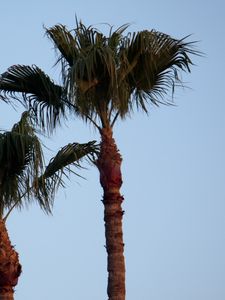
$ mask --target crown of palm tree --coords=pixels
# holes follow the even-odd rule
[[[24,66],[18,65],[10,67],[0,78],[0,84],[1,98],[6,101],[11,97],[18,99],[35,112],[38,122],[44,128],[53,129],[60,118],[61,114],[65,115],[66,108],[72,109],[77,115],[92,122],[97,126],[104,127],[112,126],[118,116],[125,118],[136,107],[148,112],[148,102],[157,105],[171,102],[164,99],[165,93],[170,89],[174,90],[175,85],[181,82],[179,76],[179,71],[190,71],[189,67],[192,63],[189,57],[190,54],[198,54],[192,47],[194,42],[186,42],[186,39],[177,40],[163,33],[153,30],[149,31],[145,30],[135,33],[123,34],[129,25],[124,25],[115,30],[111,27],[108,37],[93,27],[87,27],[78,21],[75,29],[70,31],[64,25],[57,25],[46,30],[47,35],[53,42],[59,54],[57,62],[62,62],[62,85],[56,84],[42,71],[36,66]],[[18,98],[18,93],[23,96]]]
[[[59,186],[64,184],[63,179],[63,175],[68,177],[68,174],[72,172],[78,175],[71,167],[82,168],[80,163],[83,158],[91,159],[98,152],[98,147],[94,141],[84,144],[73,143],[65,146],[52,158],[47,166],[45,166],[42,151],[41,144],[32,125],[33,122],[29,113],[25,111],[21,117],[20,121],[14,125],[11,131],[0,133],[0,216],[2,217],[5,209],[9,211],[16,206],[20,207],[25,203],[29,203],[26,200],[36,199],[41,207],[47,212],[51,212],[51,208],[56,191]]]
[[[81,23],[77,23],[77,28],[69,32],[64,25],[58,25],[46,30],[47,34],[54,43],[56,48],[60,53],[58,61],[62,62],[63,79],[70,102],[76,106],[78,114],[85,118],[88,116],[95,119],[96,117],[100,118],[103,126],[107,126],[112,116],[118,114],[123,118],[133,109],[134,105],[141,108],[147,112],[147,103],[149,101],[155,105],[168,102],[162,98],[169,88],[174,89],[175,84],[179,82],[179,70],[190,71],[189,66],[192,63],[188,55],[196,53],[191,47],[193,43],[186,42],[185,39],[179,40],[174,39],[167,35],[153,30],[134,33],[123,34],[129,25],[122,26],[114,31],[110,30],[108,37],[92,27],[86,27]]]
[[[11,131],[7,131],[0,134],[0,163],[1,167],[0,172],[0,199],[1,215],[4,209],[12,207],[16,202],[20,207],[22,196],[24,196],[28,199],[30,199],[31,194],[36,194],[37,190],[37,187],[34,183],[38,178],[44,169],[41,145],[36,135],[34,130],[29,121],[29,116],[27,112],[24,112],[19,122],[14,125]],[[39,199],[41,200],[40,204],[45,207],[47,203],[45,203],[44,199]],[[30,189],[32,185],[34,189]]]

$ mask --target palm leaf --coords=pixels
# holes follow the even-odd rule
[[[0,77],[0,92],[1,98],[7,101],[11,102],[11,98],[16,99],[23,103],[27,109],[31,109],[36,117],[36,121],[41,125],[42,129],[46,129],[46,126],[49,126],[48,129],[54,128],[57,122],[59,122],[61,115],[63,115],[65,111],[65,103],[63,102],[64,94],[63,90],[61,86],[55,84],[44,72],[35,65],[32,66],[16,65],[11,67],[4,73]]]
[[[95,141],[94,141],[83,144],[75,143],[69,144],[60,149],[56,156],[51,159],[49,163],[46,167],[45,171],[39,179],[40,183],[44,182],[44,185],[40,184],[40,190],[39,190],[41,198],[45,197],[46,195],[52,199],[54,199],[55,192],[60,185],[65,185],[62,178],[64,174],[67,178],[69,173],[73,173],[79,176],[77,173],[72,170],[72,167],[81,168],[81,161],[85,158],[89,160],[93,161],[99,149]]]
[[[174,91],[174,87],[181,82],[179,74],[180,71],[186,71],[190,72],[190,68],[192,62],[189,56],[191,54],[198,54],[198,52],[193,50],[193,42],[186,42],[186,38],[181,40],[176,40],[165,34],[153,30],[134,33],[126,42],[126,64],[122,64],[122,70],[120,70],[120,76],[122,79],[120,83],[123,90],[123,84],[128,85],[133,97],[129,98],[129,105],[133,105],[130,99],[135,99],[138,107],[140,107],[147,112],[146,103],[149,101],[155,105],[159,105],[161,103],[171,103],[163,98],[170,88]]]
[[[55,45],[55,48],[60,51],[61,55],[59,60],[62,59],[67,62],[70,66],[72,66],[74,62],[74,58],[76,54],[75,52],[76,50],[76,42],[70,31],[67,30],[66,26],[60,24],[48,29],[46,27],[46,33],[48,37],[52,40]]]
[[[1,164],[0,177],[1,186],[0,189],[0,200],[1,214],[3,210],[11,207],[16,203],[18,207],[22,205],[22,200],[21,196],[24,195],[27,200],[36,192],[35,187],[32,189],[29,188],[33,185],[34,181],[38,179],[39,175],[42,171],[43,167],[43,160],[40,142],[39,141],[29,121],[29,115],[25,112],[18,123],[13,126],[12,130],[0,134],[0,166]],[[40,204],[48,209],[48,204],[44,202],[40,203]]]

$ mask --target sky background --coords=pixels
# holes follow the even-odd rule
[[[125,198],[123,206],[125,211],[124,222],[124,233],[128,300],[225,300],[225,115],[225,92],[224,87],[225,53],[225,2],[221,0],[207,1],[199,0],[179,1],[173,0],[105,1],[101,0],[71,1],[46,0],[32,1],[2,1],[0,9],[0,33],[1,37],[0,60],[0,74],[13,64],[36,64],[57,81],[59,77],[59,70],[53,67],[56,58],[53,46],[44,33],[43,25],[49,27],[59,23],[65,24],[71,29],[75,27],[75,15],[87,25],[93,24],[107,33],[107,27],[101,23],[108,23],[117,27],[125,23],[131,23],[129,30],[156,29],[177,38],[192,34],[188,41],[198,40],[197,48],[204,53],[204,57],[193,57],[192,74],[184,74],[183,79],[188,88],[175,90],[175,107],[162,106],[158,108],[151,108],[148,116],[138,112],[124,122],[118,122],[115,128],[115,137],[123,158],[122,170],[124,183],[121,191]],[[65,190],[60,190],[57,194],[52,216],[46,216],[37,205],[30,205],[28,209],[13,212],[7,222],[10,238],[19,253],[23,271],[16,289],[15,300],[58,300],[62,299],[97,300],[107,299],[106,291],[107,279],[102,197],[97,171],[93,166],[80,172],[87,180],[72,176]],[[95,139],[99,140],[98,134],[90,127],[75,119],[68,122],[47,141],[47,146],[53,150],[46,155],[52,155],[64,145],[70,142],[84,142]],[[1,103],[0,118],[0,129],[10,129],[13,123],[19,120],[21,110],[16,111],[6,104]]]

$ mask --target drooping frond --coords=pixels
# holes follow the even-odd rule
[[[36,121],[41,125],[42,129],[53,129],[65,111],[65,103],[63,100],[65,95],[61,86],[55,84],[41,69],[36,66],[15,65],[10,67],[7,71],[0,76],[0,92],[1,98],[5,100],[10,102],[14,99],[16,99],[23,103],[27,109],[32,110],[36,117]]]
[[[81,161],[84,159],[93,160],[97,154],[99,150],[97,145],[95,141],[93,141],[83,144],[75,143],[69,144],[63,147],[56,155],[56,156],[51,159],[45,170],[43,174],[39,179],[39,182],[45,182],[42,189],[39,190],[41,197],[47,195],[53,199],[56,191],[59,185],[64,185],[63,178],[61,177],[65,176],[67,177],[71,172],[79,176],[81,176],[71,167],[75,167],[77,169],[81,168]]]
[[[66,26],[60,24],[48,29],[46,29],[46,33],[49,38],[54,42],[56,49],[60,51],[61,55],[60,54],[59,60],[64,60],[71,66],[73,65],[74,59],[76,55],[75,50],[76,52],[76,42],[70,31],[67,30]]]
[[[190,67],[193,63],[188,55],[198,53],[192,48],[193,42],[186,42],[185,39],[179,40],[174,39],[163,33],[152,30],[153,31],[144,31],[132,34],[125,40],[124,48],[121,52],[123,59],[123,63],[120,68],[120,81],[122,93],[124,89],[123,84],[127,85],[132,93],[131,99],[135,99],[138,107],[140,106],[144,111],[147,111],[147,102],[149,101],[156,105],[168,102],[163,98],[170,88],[172,88],[172,93],[176,84],[181,82],[179,75],[179,71],[186,71],[190,72]],[[132,101],[128,101],[130,106],[134,105]]]
[[[22,205],[22,197],[24,196],[27,200],[37,192],[34,183],[38,178],[43,168],[43,161],[41,147],[40,143],[29,121],[29,115],[25,112],[18,123],[13,126],[12,130],[0,134],[0,202],[1,212],[2,214],[4,209],[11,208],[15,203],[18,207]],[[40,205],[48,209],[48,204],[43,201]]]

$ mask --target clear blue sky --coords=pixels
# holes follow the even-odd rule
[[[154,28],[178,38],[191,34],[190,40],[199,40],[198,48],[205,53],[205,58],[193,57],[195,64],[191,74],[184,75],[183,79],[189,88],[177,90],[175,94],[176,107],[152,108],[148,117],[141,113],[133,116],[125,122],[120,122],[115,129],[115,136],[123,158],[123,183],[122,192],[125,198],[124,234],[127,276],[127,300],[225,300],[225,100],[224,79],[225,61],[224,57],[225,41],[225,2],[221,0],[210,1],[142,0],[134,2],[126,0],[114,1],[92,0],[80,1],[65,0],[31,1],[2,1],[0,11],[0,33],[1,37],[0,60],[0,74],[13,64],[36,64],[56,80],[58,79],[58,70],[52,67],[56,58],[52,44],[44,35],[43,25],[51,26],[61,22],[72,29],[75,23],[75,13],[86,25],[108,23],[116,27],[126,23],[131,23],[130,31]],[[85,171],[81,171],[87,180],[72,177],[67,189],[59,192],[56,198],[53,216],[47,217],[35,204],[21,211],[12,213],[7,224],[12,242],[20,254],[23,271],[15,295],[15,300],[57,300],[61,299],[98,300],[106,299],[106,288],[107,280],[103,217],[102,192],[99,183],[97,170],[90,167]],[[75,141],[82,142],[99,138],[92,128],[78,121],[69,122],[48,141],[48,146],[53,150],[52,154],[66,143]],[[8,129],[19,118],[19,113],[1,102],[0,119],[0,128]]]

